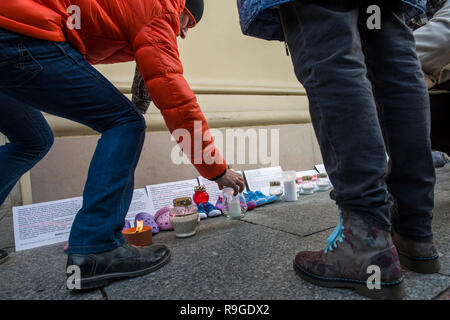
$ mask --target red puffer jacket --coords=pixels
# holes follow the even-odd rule
[[[122,62],[135,60],[148,88],[150,96],[160,110],[171,133],[177,129],[184,129],[189,131],[191,135],[190,159],[202,176],[212,179],[222,174],[226,169],[226,165],[218,150],[214,146],[211,136],[201,142],[202,152],[216,158],[215,163],[209,164],[202,160],[194,162],[194,128],[194,121],[201,121],[202,137],[209,128],[194,94],[185,80],[177,46],[177,37],[179,30],[179,16],[184,8],[185,0],[0,0],[0,27],[12,31],[32,37],[52,41],[69,41],[92,64]],[[70,18],[68,8],[74,4],[80,8],[81,29],[68,28],[66,21]]]

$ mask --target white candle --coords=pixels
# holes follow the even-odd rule
[[[296,184],[294,180],[290,180],[292,181],[285,181],[283,182],[284,186],[284,192],[286,201],[297,201],[297,191]]]
[[[240,202],[239,200],[237,201],[231,201],[229,204],[229,213],[231,217],[240,217],[241,215],[241,209]]]

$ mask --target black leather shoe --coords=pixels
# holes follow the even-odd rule
[[[106,286],[112,281],[127,277],[135,277],[147,274],[155,271],[166,264],[170,259],[170,251],[165,245],[154,245],[146,247],[134,247],[128,244],[125,244],[115,249],[105,252],[93,254],[72,254],[68,256],[66,272],[68,277],[67,286],[68,290],[80,290],[91,289]],[[79,281],[77,278],[77,270],[79,266]]]
[[[7,252],[1,249],[0,250],[0,264],[2,264],[2,263],[7,261],[9,258],[9,256]]]

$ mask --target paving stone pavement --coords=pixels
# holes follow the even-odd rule
[[[0,248],[7,248],[11,258],[0,266],[0,299],[88,299],[92,300],[111,299],[152,299],[156,300],[177,299],[201,300],[206,299],[273,299],[282,300],[305,299],[336,299],[343,300],[364,299],[351,290],[322,288],[301,280],[293,271],[292,260],[299,250],[323,250],[327,238],[338,221],[337,209],[327,192],[302,197],[295,203],[278,203],[261,207],[247,213],[242,221],[229,221],[222,217],[202,220],[198,227],[196,236],[185,239],[178,239],[173,232],[161,232],[154,236],[154,243],[164,243],[171,249],[172,257],[168,265],[153,273],[142,277],[117,281],[102,289],[74,294],[65,289],[65,272],[66,256],[63,251],[63,243],[15,253],[11,211],[0,210]],[[404,270],[405,283],[407,294],[406,299],[449,299],[450,277],[450,176],[450,165],[437,170],[438,181],[435,192],[435,204],[433,228],[441,256],[441,270],[439,274],[425,275]]]

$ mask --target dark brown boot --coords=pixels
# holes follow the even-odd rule
[[[4,263],[5,262],[9,259],[8,253],[4,250],[0,249],[0,264]]]
[[[328,287],[354,288],[359,294],[376,299],[400,299],[404,298],[403,280],[400,264],[396,248],[393,244],[390,233],[373,225],[369,225],[358,216],[348,211],[342,210],[339,224],[328,239],[328,244],[325,250],[314,252],[303,251],[298,253],[294,261],[294,268],[301,278],[317,285]],[[373,267],[379,270],[379,282],[372,283]]]
[[[407,239],[397,233],[393,232],[392,239],[398,251],[401,264],[412,271],[420,273],[437,273],[440,269],[439,254],[433,241],[427,242],[418,242]]]

